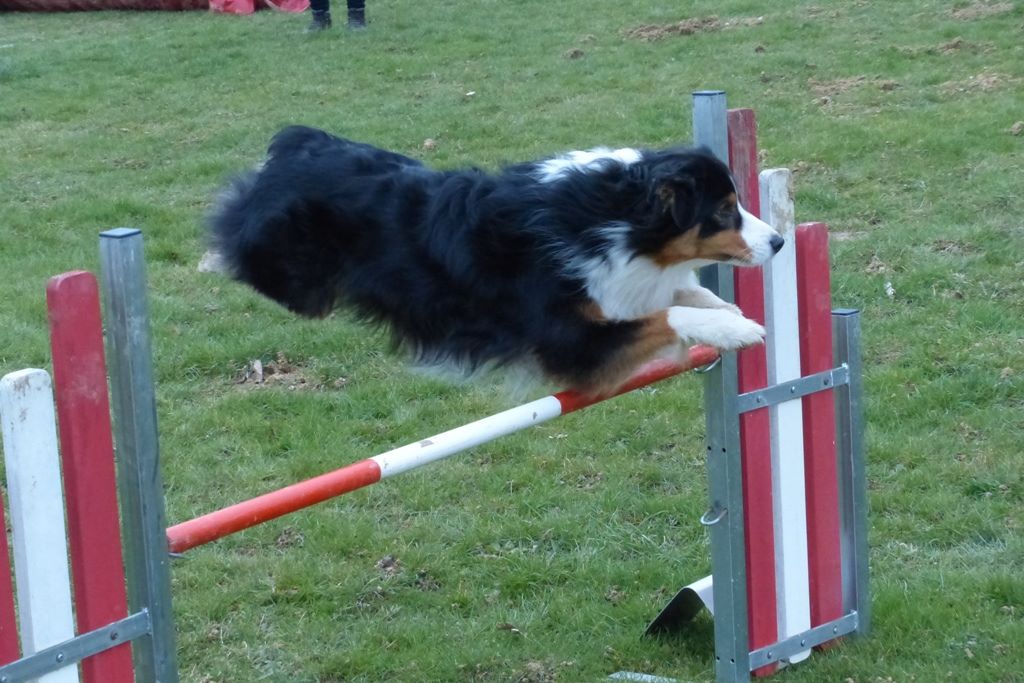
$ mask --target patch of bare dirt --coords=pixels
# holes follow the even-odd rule
[[[1015,5],[1011,2],[985,2],[975,1],[966,6],[952,9],[949,14],[955,19],[963,21],[970,21],[989,17],[1007,13],[1013,11]]]
[[[605,479],[603,472],[589,472],[578,475],[575,481],[575,487],[585,491],[590,491],[599,487]]]
[[[883,262],[877,255],[873,255],[870,261],[864,269],[866,273],[877,274],[889,272],[889,266]]]
[[[1019,83],[1021,79],[997,72],[984,72],[960,81],[949,81],[939,86],[942,92],[948,95],[974,93],[984,93],[999,90]]]
[[[236,380],[236,384],[245,389],[254,389],[270,386],[283,386],[290,390],[305,390],[322,388],[321,384],[309,377],[307,372],[301,367],[288,361],[283,352],[278,352],[275,360],[264,363],[259,359],[255,359],[247,363]]]
[[[384,576],[389,577],[394,576],[402,571],[402,564],[400,560],[392,555],[386,555],[377,562],[375,566]]]
[[[279,549],[286,549],[292,547],[302,547],[304,544],[304,536],[302,532],[292,527],[285,527],[276,539],[275,544]]]
[[[415,582],[416,589],[426,592],[436,591],[440,589],[440,583],[425,570],[417,570],[417,576]]]
[[[958,52],[969,45],[964,39],[958,37],[948,42],[941,45],[937,48],[937,52],[943,54],[948,54]]]
[[[977,253],[978,249],[972,245],[961,241],[948,239],[942,239],[934,241],[931,245],[932,251],[949,255],[961,255]]]
[[[868,79],[864,76],[855,76],[829,81],[820,81],[816,79],[812,79],[808,82],[812,92],[822,103],[826,103],[834,97],[844,93],[854,88],[862,86],[867,83]]]
[[[816,19],[820,18],[831,19],[838,19],[840,15],[840,12],[836,10],[827,10],[826,8],[816,5],[805,8],[804,12],[807,17]]]
[[[764,17],[721,19],[717,16],[712,15],[707,17],[686,19],[678,22],[667,24],[647,24],[624,30],[625,37],[651,42],[671,37],[692,35],[736,28],[760,25],[764,22]]]
[[[872,79],[862,75],[854,76],[825,81],[812,78],[808,82],[809,87],[819,105],[828,106],[832,104],[836,98],[854,89],[864,87],[873,87],[885,92],[892,92],[901,87],[897,81],[886,79]]]
[[[909,57],[917,57],[923,55],[949,56],[970,53],[975,54],[991,52],[996,48],[990,43],[973,43],[959,36],[953,39],[935,46],[919,47],[906,47],[900,48],[900,52]]]
[[[881,79],[871,79],[862,75],[823,81],[815,79],[809,79],[809,85],[814,95],[820,98],[827,97],[831,98],[845,93],[856,88],[866,86],[873,86],[885,91],[892,91],[900,86],[896,81]]]
[[[623,601],[626,597],[626,593],[622,590],[620,586],[615,585],[610,587],[606,592],[604,599],[614,605],[617,605]]]
[[[805,174],[826,174],[830,170],[825,165],[817,162],[811,162],[800,160],[792,164],[791,165],[790,170],[795,177]],[[761,167],[765,167],[763,163]]]
[[[512,680],[518,683],[554,683],[558,678],[558,673],[557,669],[542,662],[530,661],[525,666],[523,670],[515,673]]]

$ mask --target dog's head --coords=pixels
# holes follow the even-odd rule
[[[785,241],[773,228],[748,212],[741,206],[733,179],[727,166],[705,148],[650,152],[634,168],[642,174],[648,187],[649,220],[646,225],[636,226],[633,236],[635,250],[665,267],[685,261],[721,262],[743,266],[761,265],[781,249]]]

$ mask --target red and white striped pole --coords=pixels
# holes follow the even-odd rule
[[[589,397],[573,391],[565,391],[539,399],[324,474],[167,528],[169,549],[173,552],[181,552],[284,515],[373,484],[379,481],[451,456],[476,446],[678,374],[713,362],[720,355],[715,348],[692,347],[685,362],[654,361],[643,368],[613,394],[601,397]]]

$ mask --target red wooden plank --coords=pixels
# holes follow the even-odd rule
[[[759,166],[757,150],[757,133],[755,113],[753,109],[730,109],[727,114],[727,120],[729,135],[729,162],[737,188],[739,201],[748,211],[756,216],[760,216],[759,173]]]
[[[11,574],[11,566],[6,523],[3,506],[3,498],[0,494],[0,666],[13,661],[19,658],[19,644],[16,619],[13,586]]]
[[[743,413],[740,417],[740,437],[743,477],[749,636],[749,648],[755,649],[775,643],[778,639],[771,454],[770,449],[770,418],[768,408]],[[760,215],[760,205],[755,115],[752,109],[733,109],[728,112],[729,159],[741,204],[754,215]],[[762,268],[735,268],[735,302],[747,317],[763,324],[765,320],[764,286]],[[738,352],[738,391],[742,393],[767,387],[767,362],[764,346],[758,346]],[[774,664],[753,671],[754,675],[767,675],[777,670]]]
[[[842,590],[839,503],[834,396],[831,390],[815,393],[803,398],[803,413],[811,620],[812,627],[840,617],[842,613]],[[830,282],[827,226],[822,223],[804,223],[796,228],[798,300],[802,375],[806,375],[830,369],[833,365]]]
[[[47,287],[54,380],[58,418],[78,633],[82,633],[105,626],[128,615],[119,522],[110,414],[98,289],[95,277],[91,273],[79,271],[52,277]],[[132,683],[134,679],[130,645],[126,644],[82,661],[84,683]]]

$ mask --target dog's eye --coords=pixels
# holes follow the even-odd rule
[[[720,225],[727,228],[738,228],[741,224],[741,216],[735,204],[726,204],[719,207],[713,215],[713,220]]]

